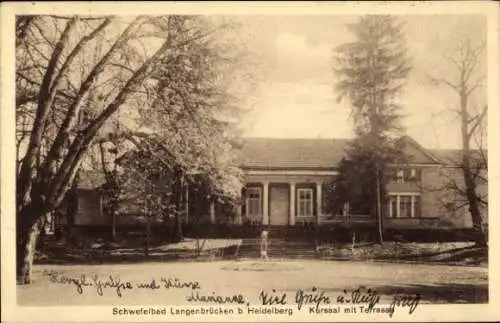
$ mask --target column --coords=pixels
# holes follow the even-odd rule
[[[396,212],[396,217],[399,218],[400,216],[400,195],[397,195],[396,198],[397,203]]]
[[[318,224],[320,222],[320,218],[322,215],[322,183],[317,183],[316,186],[316,218]]]
[[[290,203],[289,210],[290,210],[289,217],[289,225],[293,226],[294,224],[295,226],[295,190],[296,192],[295,186],[295,182],[291,182],[290,185],[290,195],[289,199]]]
[[[214,224],[215,222],[215,202],[212,198],[210,201],[210,206],[209,210],[210,214],[210,223]]]
[[[269,194],[268,189],[269,183],[267,182],[263,182],[263,213],[262,224],[264,225],[268,225],[269,223],[268,205],[269,199]]]
[[[411,217],[414,218],[415,216],[415,196],[412,195],[411,198]]]
[[[239,225],[243,224],[242,223],[242,204],[241,206],[242,201],[238,201],[234,203],[235,213],[235,223]]]

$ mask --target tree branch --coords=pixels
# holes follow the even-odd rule
[[[133,22],[129,24],[123,33],[119,36],[117,40],[109,50],[96,65],[81,85],[76,97],[73,101],[67,112],[64,120],[54,142],[46,160],[46,165],[54,164],[60,157],[63,147],[63,143],[68,140],[70,133],[70,129],[78,117],[78,113],[84,99],[88,93],[92,85],[103,70],[105,66],[111,58],[116,49],[123,45],[127,40],[131,31],[137,25],[141,18],[137,17]],[[108,18],[86,38],[79,43],[82,45],[89,41],[107,26],[112,21]],[[79,48],[75,48],[78,52]]]
[[[29,197],[27,195],[31,188],[32,180],[32,174],[36,157],[39,151],[41,143],[42,135],[46,126],[46,122],[51,104],[54,98],[49,95],[50,85],[58,62],[63,51],[67,44],[71,30],[75,27],[78,18],[74,17],[68,21],[64,30],[55,46],[41,85],[38,97],[38,105],[35,119],[26,155],[21,167],[20,177],[18,183],[18,198],[26,201]],[[25,203],[18,203],[19,206]]]
[[[51,196],[54,198],[54,194],[60,191],[61,187],[65,185],[65,179],[70,178],[67,173],[71,171],[71,165],[75,165],[75,158],[79,158],[81,155],[80,151],[90,144],[99,130],[105,122],[125,101],[128,95],[129,91],[142,83],[152,68],[154,63],[163,55],[165,51],[169,49],[171,45],[171,39],[167,39],[164,43],[148,61],[138,69],[134,75],[129,80],[119,93],[113,102],[109,104],[99,116],[90,123],[74,141],[69,149],[68,154],[64,160],[57,175],[55,176],[49,191]]]
[[[47,37],[40,26],[35,22],[31,23],[33,24],[43,39],[52,47],[54,47],[54,45],[52,41],[47,38]]]
[[[458,84],[454,84],[447,80],[443,78],[438,78],[434,77],[429,74],[426,73],[427,77],[435,84],[437,85],[443,83],[447,85],[453,89],[458,92],[460,88]]]
[[[135,138],[134,137],[136,136],[148,138],[151,136],[148,134],[142,134],[138,132],[135,132],[133,133],[124,134],[125,139],[126,138],[134,144],[138,149],[143,150],[144,150],[144,145],[140,145],[142,144]],[[170,169],[173,169],[173,165],[164,160],[161,156],[157,154],[148,146],[146,150],[159,160],[163,165]],[[170,152],[170,150],[159,142],[157,142],[163,150],[169,154],[170,156],[175,158],[175,155]]]
[[[476,121],[472,127],[470,129],[468,135],[469,137],[473,135],[475,132],[477,128],[481,123],[485,116],[487,112],[487,105],[485,105],[479,116],[475,116]]]
[[[102,168],[102,170],[105,176],[107,182],[111,184],[112,182],[112,177],[108,171],[106,167],[106,163],[105,162],[103,141],[100,141],[99,143],[100,155],[100,160]]]
[[[92,40],[108,26],[112,21],[111,17],[107,17],[100,25],[87,35],[81,38],[77,45],[73,49],[69,55],[60,69],[57,76],[54,80],[51,87],[50,92],[57,90],[61,77],[66,76],[65,74],[78,54],[80,53],[82,49],[86,44]]]
[[[486,77],[481,77],[465,92],[466,94],[466,96],[468,96],[479,86],[480,86],[485,78]]]

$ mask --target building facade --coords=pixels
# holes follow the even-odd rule
[[[339,207],[336,212],[328,212],[325,207],[328,191],[325,187],[337,174],[336,166],[345,155],[347,140],[337,139],[290,139],[246,138],[241,148],[238,161],[245,174],[245,181],[240,203],[235,205],[233,223],[238,225],[245,224],[257,224],[275,226],[296,226],[308,224],[332,225],[339,224],[374,223],[375,219],[367,214],[360,213],[350,207],[348,203]],[[469,228],[473,225],[465,202],[447,189],[447,182],[452,175],[460,183],[462,169],[452,165],[434,151],[429,151],[409,137],[404,137],[404,152],[409,162],[403,166],[394,165],[392,179],[387,188],[389,197],[384,206],[385,210],[384,227],[389,228]],[[211,223],[219,222],[213,205],[209,217]],[[487,183],[478,187],[480,193],[487,193]],[[486,222],[487,209],[483,207],[482,212]]]
[[[306,225],[353,225],[360,224],[375,225],[376,219],[365,212],[361,212],[347,203],[338,207],[335,211],[328,211],[326,205],[329,193],[327,184],[333,180],[338,173],[336,167],[345,155],[345,149],[348,141],[344,139],[299,139],[245,138],[238,152],[237,161],[244,173],[244,184],[239,201],[235,204],[219,203],[209,197],[205,191],[190,187],[186,188],[183,211],[183,222],[189,224],[206,223],[232,225],[257,225],[283,227],[296,227]],[[387,186],[388,198],[384,205],[384,227],[397,229],[448,228],[462,229],[473,227],[466,200],[449,189],[448,182],[452,177],[460,187],[463,181],[462,170],[443,156],[442,151],[426,149],[409,137],[405,137],[404,152],[409,162],[403,166],[394,165],[391,182]],[[92,188],[102,185],[103,179],[96,181],[94,173],[92,184],[81,182],[77,215],[75,225],[110,225],[111,221],[102,211],[102,197]],[[115,225],[133,225],[141,222],[142,216],[119,217]],[[487,201],[487,181],[478,186],[477,192]],[[480,209],[487,223],[487,208]],[[486,172],[482,177],[487,178]]]

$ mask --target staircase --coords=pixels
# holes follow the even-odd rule
[[[305,241],[288,241],[283,238],[272,238],[268,240],[268,257],[271,259],[315,259],[319,257],[319,253],[316,252],[316,247],[313,242]],[[260,238],[252,238],[250,239],[242,239],[242,243],[239,250],[238,256],[239,258],[260,259]]]

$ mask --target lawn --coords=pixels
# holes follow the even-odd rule
[[[429,263],[434,263],[464,265],[487,266],[488,260],[488,252],[487,248],[479,248],[475,246],[474,242],[423,243],[410,243],[386,242],[383,246],[376,244],[357,244],[353,249],[352,244],[327,244],[319,246],[318,250],[323,259],[367,260],[402,261],[413,261]]]
[[[211,259],[220,258],[234,255],[241,244],[241,239],[186,239],[177,243],[158,243],[151,245],[148,249],[147,256],[143,246],[139,247],[125,243],[115,243],[111,244],[101,243],[94,243],[84,247],[79,247],[61,242],[47,244],[37,251],[35,262],[38,264],[74,264],[105,263],[116,263],[161,261],[195,259]]]

